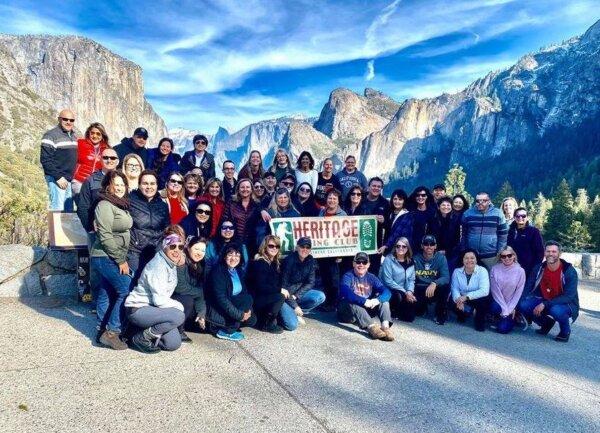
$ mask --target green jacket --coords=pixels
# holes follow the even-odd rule
[[[108,257],[114,260],[118,264],[125,263],[130,242],[130,232],[133,222],[129,212],[115,206],[107,200],[101,200],[96,207],[95,212],[96,239],[94,244],[90,253],[90,257]]]

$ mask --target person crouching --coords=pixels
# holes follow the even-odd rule
[[[162,242],[162,249],[157,252],[154,257],[145,267],[141,274],[137,284],[125,301],[129,322],[142,330],[136,333],[131,340],[133,346],[140,351],[148,353],[157,352],[161,350],[173,351],[178,349],[181,345],[181,337],[178,327],[184,323],[185,318],[184,309],[181,303],[171,298],[177,284],[177,265],[183,262],[184,240],[178,235],[173,233],[165,236]]]

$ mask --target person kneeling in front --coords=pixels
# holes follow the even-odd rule
[[[311,254],[312,243],[310,238],[306,237],[301,237],[297,242],[296,251],[286,257],[282,263],[282,287],[288,294],[279,314],[280,321],[285,329],[290,330],[297,329],[298,323],[305,324],[304,320],[302,316],[322,304],[325,300],[325,295],[322,291],[314,289],[315,283],[315,276],[317,263]]]
[[[127,309],[129,322],[142,330],[133,335],[131,342],[133,346],[140,351],[150,353],[157,352],[161,350],[173,351],[178,349],[181,345],[181,337],[178,328],[185,320],[184,309],[181,303],[171,298],[177,284],[177,265],[183,262],[184,240],[178,235],[173,233],[165,236],[162,242],[162,249],[157,252],[152,260],[145,266],[135,287],[126,299],[124,304]]]
[[[571,264],[560,258],[561,252],[561,245],[555,241],[548,241],[545,246],[545,261],[535,266],[526,283],[524,295],[519,304],[519,309],[526,318],[533,321],[541,327],[536,332],[542,335],[547,335],[557,321],[561,330],[554,340],[561,342],[568,342],[571,331],[570,319],[575,322],[579,312],[579,304],[577,288],[578,282],[578,276],[576,270]]]
[[[363,252],[358,252],[353,259],[353,269],[345,273],[340,284],[340,301],[338,309],[338,318],[340,322],[352,323],[357,322],[359,327],[368,331],[372,338],[387,341],[394,341],[394,336],[390,329],[392,322],[389,301],[392,294],[376,276],[368,272],[369,266],[369,256]],[[374,319],[376,315],[379,319],[381,325]]]
[[[239,330],[241,326],[256,326],[257,318],[253,310],[253,297],[248,293],[242,271],[244,265],[242,252],[243,246],[235,242],[228,242],[223,246],[218,263],[212,268],[208,280],[209,289],[206,293],[207,309],[206,321],[209,329],[217,338],[234,341],[239,341],[245,338],[244,334]]]

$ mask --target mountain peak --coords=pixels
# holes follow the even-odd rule
[[[586,31],[582,37],[582,40],[586,41],[590,41],[595,40],[600,38],[600,20],[598,20]]]

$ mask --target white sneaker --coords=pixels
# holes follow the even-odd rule
[[[303,317],[299,316],[297,316],[298,323],[302,325],[306,325],[306,322]]]

